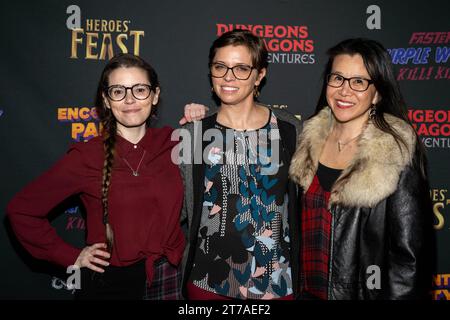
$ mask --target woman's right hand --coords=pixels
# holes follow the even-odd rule
[[[182,125],[187,124],[185,123],[201,120],[204,118],[209,109],[207,106],[201,104],[193,103],[189,103],[191,104],[186,104],[184,108],[184,116],[180,119],[179,124]]]
[[[109,262],[104,259],[110,259],[110,254],[106,251],[106,247],[107,247],[105,243],[97,243],[90,246],[86,246],[81,252],[78,257],[74,265],[75,265],[81,268],[86,267],[94,271],[104,273],[104,269],[96,265],[104,266],[108,266]]]

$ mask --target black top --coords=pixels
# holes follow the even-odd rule
[[[323,189],[328,192],[330,192],[333,185],[343,170],[339,169],[331,168],[324,165],[319,162],[317,173],[316,173],[320,184]]]

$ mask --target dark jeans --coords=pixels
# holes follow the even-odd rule
[[[109,266],[104,268],[105,273],[99,273],[87,268],[81,268],[81,289],[76,290],[75,297],[76,300],[84,300],[107,299],[112,300],[116,299],[127,300],[142,300],[145,294],[146,288],[146,281],[145,260],[142,260],[132,265],[124,267]]]

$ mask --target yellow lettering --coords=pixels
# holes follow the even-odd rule
[[[444,281],[442,282],[444,282],[443,285],[447,287],[448,285],[449,287],[450,275],[450,274],[442,274],[441,277],[442,277]]]
[[[67,109],[65,108],[58,108],[58,115],[57,119],[60,121],[65,120],[67,120]]]
[[[441,285],[441,275],[439,274],[435,275],[433,275],[433,286],[440,287]]]
[[[68,120],[78,120],[79,118],[78,112],[78,108],[69,108],[68,111]]]
[[[91,122],[87,123],[86,129],[83,135],[83,138],[89,138],[94,137],[98,135],[97,129],[94,122]]]
[[[93,53],[92,50],[96,48],[97,48],[97,43],[92,39],[98,39],[98,33],[86,33],[87,38],[86,51],[86,59],[97,59],[98,57],[98,55]]]
[[[91,19],[87,19],[86,22],[86,31],[93,31],[93,20]]]
[[[91,31],[99,32],[100,30],[100,26],[101,20],[97,19],[93,20],[95,21],[94,30]]]
[[[123,32],[126,32],[124,33],[128,32],[129,28],[128,25],[130,21],[124,21],[123,24],[124,28]]]
[[[84,120],[88,120],[90,117],[90,109],[86,107],[84,107],[80,109],[79,113],[79,117]]]
[[[450,291],[448,290],[442,290],[442,293],[444,293],[444,295],[446,299],[446,300],[450,300]]]
[[[138,56],[139,56],[140,40],[140,36],[144,36],[145,32],[144,31],[140,31],[132,30],[134,31],[130,31],[130,35],[133,36],[134,36],[134,54]]]
[[[430,196],[432,201],[437,201],[439,200],[438,197],[439,190],[437,189],[431,189],[430,192]]]
[[[72,123],[72,136],[71,134],[72,139],[79,141],[79,136],[83,133],[84,129],[84,124],[80,123]]]
[[[114,55],[113,50],[111,35],[110,33],[105,33],[103,39],[101,46],[101,49],[99,59],[101,60],[105,60],[106,56],[106,50],[108,53],[108,59],[111,59],[113,55]],[[106,40],[108,39],[108,41],[106,44]]]
[[[444,218],[442,214],[439,210],[440,208],[441,210],[444,206],[445,205],[441,202],[437,203],[436,202],[433,206],[433,212],[435,216],[438,221],[438,223],[434,225],[434,229],[439,230],[443,228],[444,224]]]
[[[116,20],[116,28],[115,32],[122,32],[122,21],[118,20]]]
[[[433,293],[433,300],[438,300],[439,297],[442,293],[444,296],[446,298],[442,300],[450,300],[450,294],[449,290],[434,290]]]
[[[78,38],[78,34],[82,34],[84,33],[83,29],[73,29],[72,32],[72,41],[71,50],[71,54],[70,58],[75,59],[77,59],[77,46],[78,44],[82,44],[83,40],[82,38]]]
[[[118,45],[122,52],[123,53],[128,53],[128,49],[127,48],[123,42],[123,39],[128,39],[128,36],[125,34],[119,34],[116,39]]]
[[[110,20],[108,23],[108,31],[110,32],[114,32],[115,28],[115,22],[114,20]]]
[[[107,28],[107,20],[101,20],[101,29],[100,27],[101,32],[105,32],[108,31]]]

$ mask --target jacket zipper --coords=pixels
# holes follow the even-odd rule
[[[336,210],[338,206],[333,206],[330,211],[331,215],[332,215],[331,226],[330,247],[330,251],[328,265],[329,263],[328,270],[329,274],[328,275],[328,300],[331,300],[331,294],[332,290],[331,289],[332,269],[333,252],[334,236],[335,215],[335,210]]]

